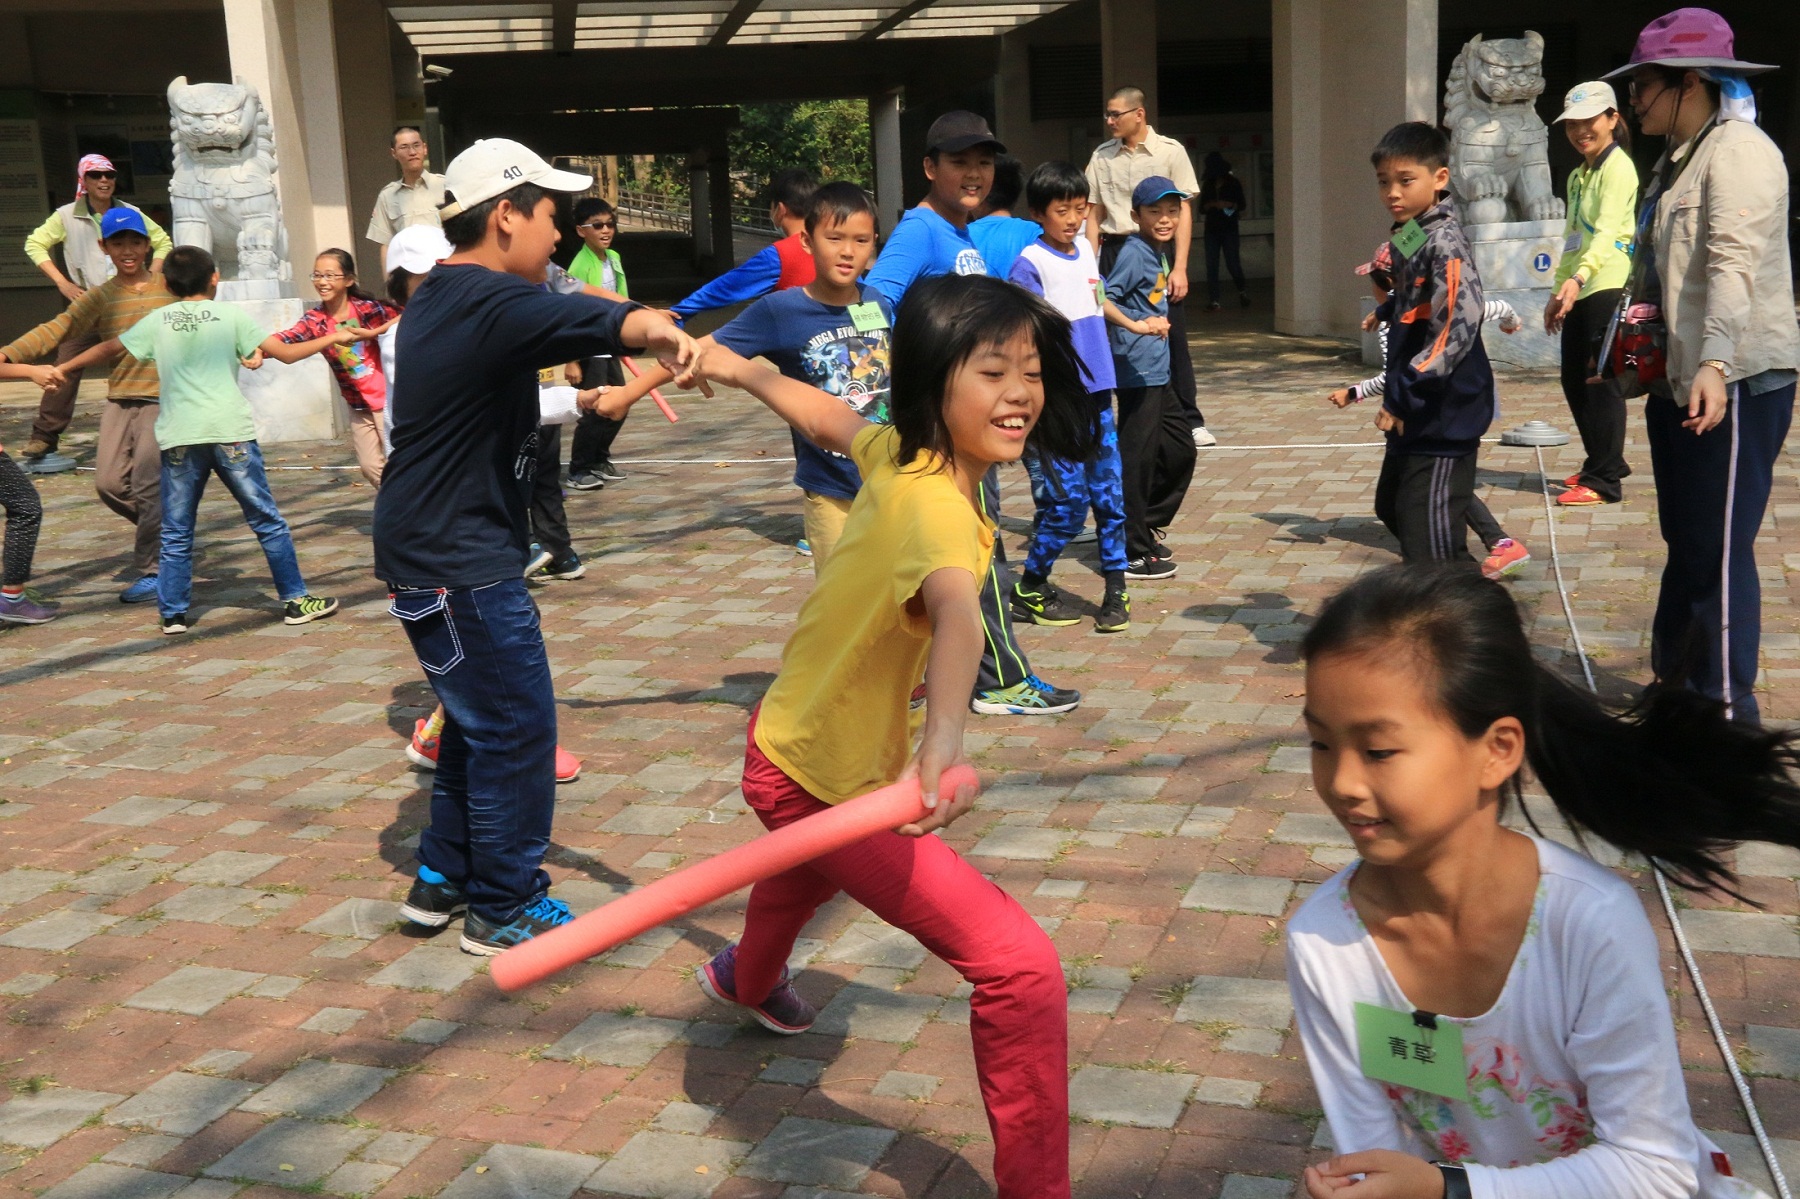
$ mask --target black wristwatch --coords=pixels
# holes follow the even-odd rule
[[[1467,1174],[1463,1166],[1441,1163],[1436,1163],[1444,1181],[1444,1199],[1472,1199],[1472,1194]]]

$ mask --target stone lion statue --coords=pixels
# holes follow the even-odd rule
[[[1542,71],[1544,41],[1540,34],[1528,30],[1522,39],[1470,39],[1456,59],[1445,85],[1445,121],[1452,143],[1450,166],[1452,190],[1459,203],[1465,225],[1518,221],[1561,221],[1565,214],[1563,202],[1554,195],[1547,154],[1548,132],[1533,104],[1545,87]]]
[[[176,78],[168,89],[175,168],[170,185],[174,243],[201,247],[214,253],[222,279],[287,280],[292,276],[274,177],[277,169],[272,124],[255,88],[242,82],[189,84],[185,76]]]

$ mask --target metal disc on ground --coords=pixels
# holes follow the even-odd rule
[[[40,458],[18,460],[18,465],[26,474],[56,474],[74,470],[78,464],[75,459],[52,452]]]
[[[1551,447],[1567,445],[1570,441],[1569,435],[1555,426],[1540,420],[1531,420],[1502,434],[1501,445],[1532,447]]]

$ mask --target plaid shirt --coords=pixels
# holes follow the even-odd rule
[[[384,404],[370,402],[365,384],[358,379],[372,369],[377,375],[382,373],[379,349],[375,341],[359,341],[349,346],[327,351],[322,355],[330,366],[343,398],[351,408],[379,410]],[[325,313],[321,306],[307,309],[294,325],[275,334],[283,343],[298,344],[330,335],[340,324]],[[398,310],[378,300],[351,297],[349,301],[353,324],[372,329],[398,316]],[[385,398],[385,386],[380,390]]]

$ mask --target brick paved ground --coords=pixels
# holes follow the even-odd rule
[[[369,571],[369,493],[348,470],[276,473],[309,581],[346,604],[337,619],[294,630],[280,625],[254,542],[222,495],[204,507],[194,633],[162,639],[150,608],[120,608],[128,530],[93,499],[91,474],[49,478],[39,584],[65,611],[55,625],[0,631],[0,1029],[2,1196],[206,1198],[316,1192],[402,1196],[962,1196],[988,1193],[991,1152],[972,1076],[964,995],[953,972],[848,903],[830,905],[808,932],[799,987],[825,1011],[814,1033],[784,1040],[741,1025],[700,997],[691,972],[741,926],[741,895],[516,997],[502,996],[449,935],[419,936],[395,924],[426,796],[399,749],[429,695]],[[949,839],[1040,917],[1069,965],[1077,1191],[1084,1196],[1280,1197],[1323,1140],[1282,981],[1282,914],[1351,854],[1309,790],[1293,644],[1324,594],[1392,549],[1368,511],[1378,457],[1364,411],[1336,414],[1316,398],[1356,372],[1334,346],[1271,338],[1228,323],[1210,327],[1200,355],[1206,406],[1225,447],[1208,452],[1172,544],[1184,565],[1177,582],[1138,588],[1130,634],[1026,629],[1041,672],[1088,694],[1063,720],[972,719],[970,744],[990,790]],[[568,746],[587,760],[582,780],[562,789],[551,866],[559,893],[581,909],[760,831],[735,792],[746,709],[765,686],[812,572],[790,547],[800,528],[782,428],[742,399],[685,403],[680,426],[636,417],[620,443],[621,458],[750,458],[727,465],[638,463],[624,485],[568,499],[589,577],[540,592]],[[1800,855],[1758,846],[1741,857],[1762,915],[1697,898],[1687,914],[1713,988],[1777,1136],[1800,1138],[1800,937],[1793,926]],[[1640,683],[1658,554],[1644,445],[1635,429],[1629,504],[1557,517],[1579,620],[1610,691]],[[1566,647],[1531,452],[1494,447],[1481,476],[1491,505],[1538,556],[1514,584],[1547,656]],[[1782,544],[1800,500],[1785,462],[1763,544],[1770,716],[1800,710],[1800,646]],[[1670,967],[1694,1104],[1704,1128],[1747,1131],[1686,984]],[[1507,421],[1562,416],[1547,378],[1507,382]],[[276,446],[280,466],[344,466],[340,445]],[[0,435],[22,442],[31,400],[14,388],[0,402]],[[1009,541],[1030,514],[1021,475],[1010,476]],[[96,404],[90,385],[71,446],[88,459]],[[1074,568],[1062,580],[1091,605],[1099,580]],[[1576,464],[1564,449],[1549,455],[1552,478]]]

